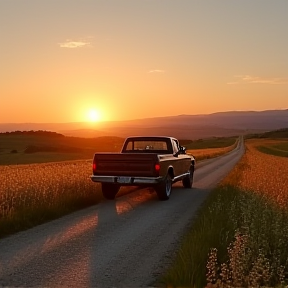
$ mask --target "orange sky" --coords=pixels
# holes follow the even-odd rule
[[[264,110],[288,108],[288,41],[287,34],[288,20],[287,16],[288,1],[282,0],[276,2],[265,0],[218,1],[168,0],[164,1],[130,0],[85,1],[67,0],[58,1],[42,0],[11,1],[1,0],[0,5],[0,123],[35,122],[65,122],[88,121],[91,108],[97,111],[99,120],[108,121],[185,114],[203,114],[231,110]]]

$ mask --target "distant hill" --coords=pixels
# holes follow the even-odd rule
[[[94,124],[88,123],[4,123],[0,124],[0,132],[20,130],[45,130],[54,131],[69,136],[92,138],[104,136],[109,136],[126,137],[130,135],[167,135],[176,137],[180,139],[194,139],[214,137],[224,137],[242,134],[263,133],[268,131],[286,128],[288,127],[288,109],[286,110],[248,111],[236,111],[220,112],[211,114],[191,115],[182,115],[163,117],[159,117],[121,121],[99,122]]]
[[[288,128],[284,128],[282,129],[274,130],[262,133],[256,134],[249,134],[245,137],[248,138],[268,138],[275,139],[288,138]]]

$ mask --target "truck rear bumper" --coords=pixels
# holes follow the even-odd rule
[[[99,182],[112,183],[122,185],[132,185],[130,186],[137,185],[158,184],[162,182],[164,180],[163,177],[141,177],[113,176],[102,176],[92,175],[90,177],[93,182]]]

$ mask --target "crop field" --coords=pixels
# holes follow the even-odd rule
[[[172,266],[163,277],[163,282],[171,287],[287,287],[288,279],[288,159],[284,157],[279,157],[262,153],[258,150],[257,146],[268,146],[275,142],[268,139],[246,140],[246,152],[242,159],[231,172],[210,195],[204,204],[184,240],[176,258]]]
[[[92,182],[89,177],[91,173],[92,166],[91,161],[67,161],[67,162],[21,165],[0,166],[0,236],[37,225],[48,220],[56,218],[75,210],[95,204],[101,200],[100,186]]]
[[[247,168],[242,174],[242,180],[237,184],[237,188],[247,191],[253,191],[270,202],[274,202],[279,207],[283,207],[288,209],[288,160],[284,157],[276,157],[272,155],[263,154],[258,150],[259,144],[263,145],[265,147],[279,143],[281,145],[286,142],[279,142],[268,140],[249,140],[247,143],[247,147],[248,153],[246,153],[247,160],[246,161],[249,166],[249,171]]]
[[[236,143],[232,145],[227,147],[213,148],[195,149],[191,150],[187,150],[187,154],[193,155],[196,159],[196,161],[213,158],[224,154],[227,153],[235,148]]]
[[[222,138],[224,137],[216,138],[217,137],[210,139],[201,139],[193,141],[192,142],[185,145],[184,143],[184,145],[186,148],[187,154],[193,155],[196,159],[196,161],[212,158],[222,155],[226,153],[227,153],[235,148],[238,142],[238,138],[234,137],[232,137]]]

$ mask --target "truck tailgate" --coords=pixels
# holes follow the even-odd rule
[[[93,169],[93,174],[96,175],[119,176],[144,176],[142,177],[156,176],[155,165],[158,161],[158,156],[154,153],[118,153],[96,153],[94,156],[94,161],[93,161],[96,165],[96,169],[97,170]]]

